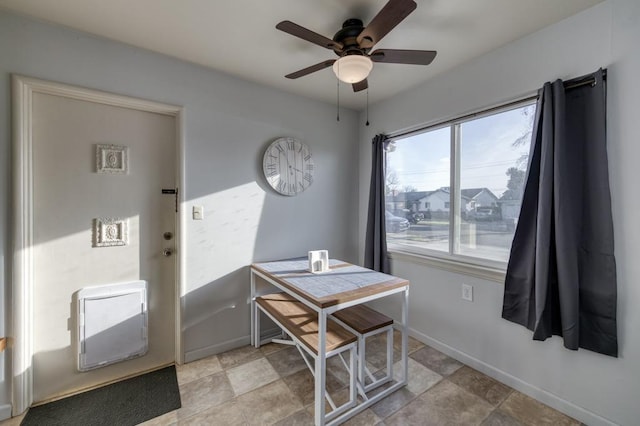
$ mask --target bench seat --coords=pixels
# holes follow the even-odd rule
[[[364,335],[376,330],[392,325],[393,325],[393,319],[365,305],[356,305],[351,307],[343,309],[334,313],[333,316],[334,317],[348,325],[360,334]]]
[[[256,298],[256,302],[261,309],[268,313],[301,342],[305,347],[316,355],[318,354],[318,328],[317,313],[293,297],[285,293],[275,293],[262,296]],[[356,342],[357,338],[356,336],[332,321],[327,321],[326,340],[326,352],[330,352],[343,346]]]

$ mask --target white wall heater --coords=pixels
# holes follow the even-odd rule
[[[130,282],[84,288],[77,292],[78,323],[78,371],[86,371],[143,355],[147,352],[148,344],[147,281],[134,281]]]

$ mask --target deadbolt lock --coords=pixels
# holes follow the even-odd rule
[[[172,233],[167,231],[168,232],[164,232],[163,237],[166,240],[171,240],[173,238],[173,234]]]
[[[173,249],[171,248],[165,248],[163,251],[163,255],[166,257],[170,257],[173,253]]]

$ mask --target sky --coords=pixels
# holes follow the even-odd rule
[[[508,177],[506,173],[508,168],[518,166],[522,169],[526,167],[526,162],[520,165],[518,160],[529,153],[529,141],[514,148],[513,143],[531,130],[535,105],[531,105],[461,123],[461,185],[461,189],[487,187],[499,198],[507,188]],[[427,191],[450,186],[450,148],[451,144],[450,127],[447,127],[396,140],[394,151],[389,153],[387,159],[387,171],[395,173],[399,181],[398,186],[400,190],[410,185],[420,191]]]

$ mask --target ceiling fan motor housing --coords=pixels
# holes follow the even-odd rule
[[[334,51],[338,56],[353,55],[365,55],[369,49],[365,49],[360,47],[357,41],[357,37],[364,29],[363,23],[360,19],[352,18],[354,19],[349,19],[344,22],[341,29],[334,35],[333,40],[345,46],[341,49],[334,49]]]

